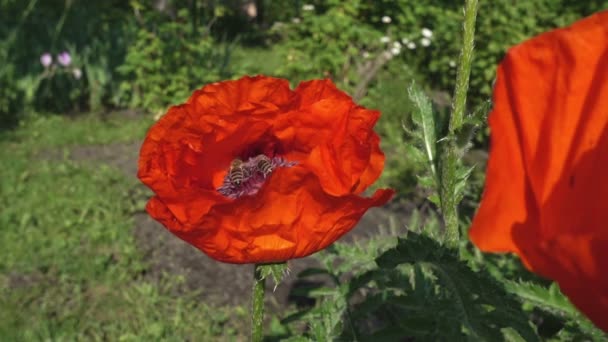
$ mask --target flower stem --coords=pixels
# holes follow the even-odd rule
[[[449,133],[452,134],[462,126],[463,122],[465,108],[470,75],[473,56],[476,16],[477,18],[478,0],[466,0],[464,16],[465,14],[463,29],[463,45],[459,59],[459,65],[457,74],[456,85],[452,105],[452,111],[449,123]]]
[[[254,282],[252,294],[252,342],[261,342],[263,339],[263,331],[264,309],[265,280],[266,279],[262,276],[261,269],[262,265],[256,264],[254,268]]]
[[[456,144],[456,134],[462,127],[464,120],[464,115],[473,55],[475,28],[478,4],[478,0],[465,0],[465,6],[463,32],[463,45],[459,59],[459,64],[448,130],[448,138],[444,146],[440,164],[440,196],[442,213],[446,228],[446,242],[449,244],[456,244],[459,240],[459,220],[457,208],[460,197],[457,192],[458,177],[458,165],[459,157],[458,148]]]

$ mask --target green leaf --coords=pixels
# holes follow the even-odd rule
[[[437,127],[435,117],[430,100],[419,87],[413,84],[408,89],[408,94],[416,109],[411,116],[415,126],[415,129],[420,129],[420,132],[413,133],[414,137],[418,138],[421,142],[423,151],[426,157],[431,173],[435,178],[436,174],[436,157]]]
[[[526,342],[526,340],[519,334],[518,334],[516,330],[510,327],[505,327],[507,328],[502,328],[501,331],[502,332],[504,341],[509,342]]]
[[[522,300],[559,317],[576,322],[581,331],[595,337],[606,338],[606,334],[599,329],[587,318],[579,312],[561,292],[557,284],[553,283],[548,288],[540,285],[529,282],[518,282],[505,280],[504,283],[506,287],[507,291],[516,295]]]
[[[456,133],[456,143],[459,148],[464,151],[469,147],[472,140],[479,128],[486,124],[489,111],[491,110],[492,105],[492,101],[484,101],[469,115],[465,117],[463,125]]]
[[[275,289],[283,279],[290,271],[287,263],[276,263],[274,264],[265,264],[259,266],[261,274],[262,279],[267,279],[265,278],[271,277],[275,284]]]
[[[410,314],[417,304],[414,299],[427,298],[424,308],[440,302],[438,311],[434,311],[435,317],[445,317],[438,323],[440,330],[462,331],[476,340],[501,340],[503,336],[502,328],[512,328],[527,341],[535,341],[539,338],[517,300],[507,292],[501,285],[485,273],[472,271],[468,265],[459,259],[456,251],[441,245],[436,241],[426,236],[410,232],[407,239],[399,239],[397,246],[387,251],[375,260],[381,268],[391,270],[403,264],[414,264],[415,296],[404,298],[410,306],[405,308]],[[392,303],[397,303],[397,299],[391,299]],[[423,314],[423,310],[416,315]]]

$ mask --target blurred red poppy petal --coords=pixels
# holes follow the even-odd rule
[[[604,272],[608,262],[608,183],[602,180],[608,172],[608,57],[608,12],[601,12],[580,21],[569,27],[545,33],[511,49],[499,67],[494,94],[494,107],[489,119],[491,130],[491,148],[483,197],[469,233],[471,239],[481,250],[495,252],[516,252],[530,269],[557,282],[570,300],[601,328],[608,331],[608,273]]]

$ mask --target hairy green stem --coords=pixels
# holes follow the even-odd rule
[[[439,192],[441,203],[442,214],[446,227],[446,242],[450,244],[456,244],[459,240],[459,236],[458,197],[456,193],[456,188],[458,181],[458,149],[456,145],[456,132],[463,126],[465,108],[473,55],[475,28],[478,4],[478,0],[466,0],[465,5],[463,35],[463,45],[459,59],[459,64],[449,124],[448,137],[444,143],[442,150],[440,177],[440,187]]]
[[[252,294],[252,342],[261,342],[263,339],[263,331],[264,309],[265,280],[266,279],[262,276],[261,269],[262,265],[256,264],[254,268],[254,282]]]
[[[453,98],[452,107],[452,111],[449,123],[449,133],[452,134],[462,126],[463,122],[465,108],[470,75],[473,55],[475,32],[475,26],[477,14],[478,0],[466,0],[463,33],[463,45],[459,59],[459,65],[457,74],[456,85]]]

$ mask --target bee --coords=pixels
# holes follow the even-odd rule
[[[239,186],[245,181],[247,173],[245,169],[246,169],[242,160],[237,158],[231,162],[229,171],[228,176],[230,183],[236,186]]]
[[[256,162],[255,166],[258,172],[259,171],[265,178],[271,173],[272,173],[274,167],[270,158],[265,155],[261,154],[256,157]]]

